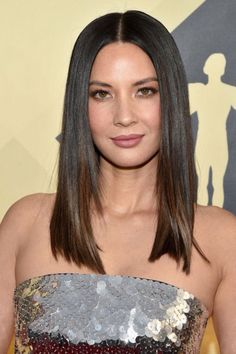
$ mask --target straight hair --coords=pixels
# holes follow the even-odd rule
[[[50,224],[51,249],[56,260],[59,253],[69,262],[74,262],[79,268],[83,265],[98,273],[106,274],[98,249],[102,251],[95,241],[92,225],[91,203],[93,200],[97,214],[103,216],[103,211],[101,199],[102,193],[98,180],[99,174],[99,152],[94,145],[90,131],[88,115],[88,101],[89,79],[94,60],[101,48],[111,43],[120,42],[126,42],[134,44],[141,48],[150,58],[158,75],[160,97],[161,101],[161,135],[156,178],[157,223],[155,239],[148,261],[153,262],[165,254],[169,254],[178,263],[183,260],[183,271],[189,274],[191,262],[192,246],[194,246],[203,258],[209,263],[193,235],[196,195],[196,174],[194,160],[191,123],[186,75],[178,49],[173,38],[166,28],[157,20],[144,12],[131,10],[123,13],[109,13],[94,20],[87,25],[80,34],[75,43],[71,57],[65,91],[61,138],[59,154],[58,181],[56,196]]]

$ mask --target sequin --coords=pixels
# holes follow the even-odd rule
[[[14,299],[16,320],[15,331],[15,353],[51,354],[56,353],[79,353],[83,354],[96,353],[112,353],[116,354],[123,353],[159,354],[164,353],[182,353],[195,354],[199,352],[200,345],[209,314],[206,308],[196,297],[184,290],[156,280],[127,276],[96,274],[60,273],[39,276],[25,281],[18,285],[14,292]]]

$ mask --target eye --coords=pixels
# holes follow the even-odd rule
[[[158,89],[151,87],[144,87],[142,88],[141,88],[137,91],[142,93],[140,94],[142,95],[137,95],[140,96],[151,96],[157,93],[158,91]]]
[[[107,91],[103,90],[95,90],[91,92],[90,91],[90,96],[93,97],[98,100],[102,100],[106,98],[109,93]]]

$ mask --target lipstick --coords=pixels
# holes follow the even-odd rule
[[[112,140],[116,146],[127,148],[135,146],[143,139],[141,138],[145,135],[137,134],[132,134],[128,135],[122,135],[112,138]]]

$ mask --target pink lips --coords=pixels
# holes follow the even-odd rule
[[[124,147],[132,147],[138,144],[141,140],[143,136],[144,135],[136,134],[131,134],[129,135],[121,135],[114,138],[112,138],[112,140],[117,146]]]

